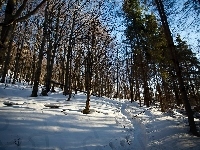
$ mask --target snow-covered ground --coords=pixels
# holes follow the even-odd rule
[[[87,115],[81,113],[85,106],[86,96],[83,92],[73,96],[71,101],[66,101],[66,97],[62,95],[62,91],[60,89],[56,89],[56,93],[49,93],[49,96],[30,97],[32,89],[26,85],[12,85],[10,84],[5,88],[4,84],[0,84],[0,150],[83,150],[190,150],[200,150],[200,138],[193,136],[188,133],[188,129],[189,129],[186,117],[178,111],[175,110],[171,112],[165,113],[160,112],[159,108],[153,107],[149,109],[145,107],[139,107],[137,102],[131,103],[127,100],[121,99],[111,99],[104,97],[99,97],[91,96],[91,109],[92,113]],[[59,108],[44,107],[52,105],[59,106]],[[12,106],[6,106],[6,102],[12,103]]]

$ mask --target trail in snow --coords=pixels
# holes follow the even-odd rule
[[[143,125],[139,119],[135,118],[134,117],[132,113],[130,112],[128,112],[127,106],[129,105],[130,107],[131,103],[130,102],[128,103],[126,102],[122,104],[121,111],[123,115],[127,117],[127,118],[132,124],[134,128],[134,133],[133,137],[134,137],[133,141],[133,145],[134,145],[138,148],[142,150],[146,150],[147,144],[147,139],[145,126]]]

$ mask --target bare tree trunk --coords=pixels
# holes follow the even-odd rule
[[[130,91],[131,104],[133,101],[134,103],[134,97],[133,88],[133,84],[134,72],[134,68],[133,59],[132,55],[135,56],[133,55],[135,54],[131,54],[131,70],[129,74],[130,74],[129,77]],[[129,68],[128,71],[129,73]],[[128,63],[127,62],[127,64],[128,64]]]
[[[53,40],[50,34],[47,36],[49,36],[48,41],[49,39],[48,43],[49,41],[49,46],[48,47],[46,55],[47,53],[47,58],[46,73],[45,84],[47,94],[50,90],[51,88],[51,81],[50,83],[51,79],[51,74],[50,76],[51,68],[51,62],[52,52],[53,46],[52,45],[53,41],[51,40]]]
[[[31,72],[32,70],[31,77],[31,85],[33,85],[35,74],[36,64],[35,66],[36,58],[36,50],[34,49],[33,60],[32,61],[32,65]]]
[[[15,72],[14,70],[14,76],[12,84],[15,84],[15,81],[17,77],[17,75],[19,71],[19,63],[21,55],[21,54],[23,47],[24,43],[23,45],[24,41],[21,42],[23,43],[18,43],[17,54],[16,53],[15,64],[15,70],[14,68]],[[19,45],[21,45],[20,49],[19,46]]]
[[[174,80],[174,78],[172,82],[173,82],[173,90],[175,94],[176,102],[177,106],[180,106],[181,102],[182,104],[180,97],[179,99],[178,89],[176,84]]]
[[[41,47],[39,51],[38,62],[37,61],[37,66],[35,74],[34,84],[31,96],[33,97],[37,97],[39,95],[37,95],[39,83],[40,82],[41,68],[43,57],[45,42],[45,37],[44,35],[42,42]]]
[[[73,60],[71,60],[72,54],[72,47],[73,41],[72,43],[73,38],[75,23],[76,12],[74,12],[73,17],[72,23],[70,36],[69,38],[69,42],[67,56],[66,70],[65,79],[65,83],[64,90],[63,94],[65,95],[69,94],[69,96],[68,100],[70,100],[71,96],[70,89],[68,89],[72,86],[70,85],[71,83],[71,74],[69,74],[70,72],[69,68],[70,69],[71,69],[70,66],[71,62],[69,62]]]
[[[70,55],[69,66],[69,82],[68,80],[69,88],[68,87],[69,94],[68,101],[70,101],[72,93],[72,85],[71,84],[73,83],[71,83],[72,69],[72,65],[71,67],[72,63],[72,60]]]
[[[148,85],[147,72],[148,71],[146,66],[147,66],[145,62],[147,60],[142,60],[144,59],[141,50],[139,56],[140,61],[142,76],[143,83],[144,85],[143,84],[144,91],[143,96],[144,94],[144,106],[145,104],[148,108],[150,105],[149,100],[150,102],[149,97],[149,89]]]
[[[86,86],[87,96],[86,105],[85,109],[83,111],[84,114],[88,114],[90,112],[89,107],[90,109],[90,99],[91,85],[91,81],[92,67],[92,61],[91,63],[92,58],[92,54],[89,50],[86,58],[86,69],[85,67],[86,73],[86,84],[85,82]]]
[[[92,53],[95,47],[95,26],[96,28],[95,23],[95,21],[92,21],[91,25],[92,29],[92,33],[91,37],[92,35],[91,44],[91,48],[92,50],[87,49],[89,50],[88,51],[86,61],[86,79],[87,95],[86,106],[84,110],[83,111],[84,114],[86,114],[90,112],[89,107],[90,109],[90,102],[91,86],[91,82],[93,70],[93,55]],[[88,40],[88,47],[89,49],[89,38]]]
[[[119,64],[118,53],[119,53],[117,48],[117,78],[116,76],[117,80],[117,88],[116,86],[117,89],[116,98],[119,98]]]
[[[65,69],[65,59],[67,51],[67,49],[65,45],[64,46],[64,50],[61,64],[61,69],[62,67],[61,72],[62,70],[61,74],[62,78],[61,76],[61,83],[62,83],[61,88],[63,91],[63,86],[65,82],[64,81],[66,77],[65,78],[66,73],[65,73],[67,66]],[[65,90],[64,89],[64,91],[65,91]],[[64,92],[63,93],[64,95]]]
[[[9,45],[9,42],[11,39],[14,31],[15,23],[13,23],[9,25],[5,25],[2,27],[1,34],[0,49],[0,55],[4,55]],[[13,18],[13,13],[15,8],[16,2],[13,0],[8,0],[6,7],[5,13],[4,24],[6,24],[10,22]],[[8,57],[8,52],[7,55]]]
[[[87,96],[86,105],[85,109],[89,111],[90,105],[90,70],[89,61],[90,61],[88,56],[87,61],[87,66],[86,79],[87,82],[86,83]]]
[[[69,54],[69,49],[68,51],[67,56],[66,69],[65,67],[66,72],[65,73],[65,77],[64,90],[63,95],[65,95],[65,96],[69,94],[69,60],[70,62],[69,57],[70,57]]]
[[[8,70],[8,67],[10,63],[10,58],[12,49],[13,39],[14,38],[12,38],[9,43],[9,47],[7,49],[6,58],[4,63],[4,67],[2,76],[1,83],[4,83],[5,82],[5,78]]]
[[[60,13],[60,9],[61,9],[59,6],[58,10],[58,14],[55,16],[57,17],[56,21],[56,25],[55,29],[53,28],[51,28],[51,30],[55,30],[55,37],[52,39],[51,40],[51,36],[49,39],[50,43],[50,48],[48,49],[47,62],[47,69],[46,84],[46,92],[48,93],[50,91],[51,87],[51,82],[53,69],[55,56],[57,48],[58,48],[58,42],[59,42],[58,40],[59,36],[58,38],[59,27],[60,19],[59,21]],[[54,44],[52,46],[52,41],[53,39],[54,40]],[[51,23],[53,23],[52,21]]]
[[[45,19],[43,25],[43,36],[41,46],[39,52],[38,60],[37,64],[37,68],[35,74],[34,84],[31,96],[33,97],[37,97],[39,95],[37,95],[39,83],[40,79],[41,71],[42,62],[44,53],[45,46],[47,33],[47,18],[48,20],[47,15],[48,15],[47,12],[47,7],[49,6],[46,6],[45,13]]]

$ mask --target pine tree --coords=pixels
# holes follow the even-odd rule
[[[183,79],[179,62],[177,58],[177,53],[176,55],[175,47],[171,33],[168,23],[167,18],[165,13],[163,4],[161,0],[155,0],[162,23],[164,30],[167,42],[168,42],[169,53],[171,53],[171,55],[173,63],[179,83],[179,87],[181,92],[185,107],[188,117],[188,121],[190,126],[190,130],[194,135],[198,135],[196,127],[194,120],[193,112],[192,112],[190,103],[189,102]]]

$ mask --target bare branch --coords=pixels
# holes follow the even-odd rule
[[[0,23],[0,26],[8,26],[14,23],[23,21],[27,19],[32,15],[36,13],[39,9],[47,0],[43,0],[35,9],[24,16],[19,18],[18,18],[23,10],[24,10],[25,6],[26,6],[27,0],[24,0],[23,3],[19,8],[13,18],[14,19],[12,19],[7,23],[2,22],[4,23]]]
[[[22,4],[16,12],[13,18],[13,20],[15,20],[20,16],[26,5],[27,1],[28,0],[24,0]]]
[[[43,0],[35,9],[26,15],[15,20],[15,22],[19,22],[23,21],[27,19],[32,15],[36,13],[38,10],[47,0]]]

